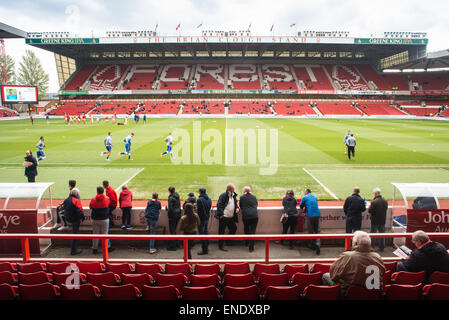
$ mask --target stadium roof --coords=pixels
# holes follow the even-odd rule
[[[400,65],[395,66],[395,69],[423,69],[428,70],[426,69],[441,68],[449,68],[449,49],[440,51],[427,53],[426,57],[416,59]]]
[[[26,38],[27,36],[27,32],[24,31],[5,24],[1,22],[0,23],[0,39],[7,39],[22,38]]]

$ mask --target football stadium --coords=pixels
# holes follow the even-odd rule
[[[59,87],[57,95],[42,98],[36,85],[16,85],[7,80],[5,42],[1,41],[2,64],[0,126],[0,300],[259,300],[269,311],[272,300],[449,300],[449,215],[449,50],[428,51],[429,38],[426,32],[384,32],[367,35],[346,31],[310,31],[294,28],[290,32],[261,34],[246,30],[196,30],[189,33],[167,32],[155,30],[97,31],[85,35],[68,32],[20,30],[10,21],[0,22],[0,39],[19,39],[27,47],[41,49],[54,55]],[[178,314],[190,314],[182,308]]]

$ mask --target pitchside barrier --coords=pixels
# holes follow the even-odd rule
[[[21,261],[25,263],[30,262],[44,261],[49,262],[76,261],[101,261],[105,263],[135,262],[158,263],[235,263],[239,262],[258,263],[333,263],[337,258],[317,258],[295,259],[270,259],[270,241],[275,240],[288,239],[343,239],[349,249],[353,234],[312,234],[278,235],[179,235],[100,235],[88,234],[78,235],[46,234],[0,234],[0,240],[20,240],[22,251],[22,258],[1,258],[0,261],[19,262]],[[265,242],[265,255],[264,259],[188,259],[188,240],[245,240],[247,239],[262,240]],[[173,240],[183,241],[184,259],[109,259],[108,243],[108,239],[115,240]],[[30,251],[30,241],[34,239],[99,239],[102,247],[102,259],[66,258],[31,258]],[[411,238],[413,233],[378,233],[370,234],[371,238]],[[445,239],[449,239],[449,233],[427,233],[431,239],[436,237]],[[397,257],[382,257],[384,262],[400,261],[401,259]]]

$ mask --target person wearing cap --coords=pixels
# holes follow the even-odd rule
[[[197,200],[193,192],[189,192],[191,193],[188,193],[188,199],[184,202],[183,206],[183,210],[185,210],[185,207],[187,203],[189,203],[193,205],[195,210],[196,208],[196,204]]]
[[[212,204],[212,202],[207,193],[205,188],[199,188],[199,194],[198,198],[196,202],[197,206],[197,212],[200,219],[200,224],[198,229],[198,233],[202,235],[208,235],[208,228],[209,220]],[[202,251],[198,252],[198,255],[204,255],[208,254],[208,250],[209,240],[201,240]]]
[[[388,203],[381,195],[381,189],[377,188],[373,190],[374,198],[368,210],[369,215],[370,213],[371,222],[370,233],[377,233],[375,232],[384,233],[385,231],[386,218],[388,207]],[[383,238],[378,239],[379,245],[379,251],[384,251],[385,245],[385,239]],[[375,248],[376,239],[374,237],[372,240],[372,247]]]

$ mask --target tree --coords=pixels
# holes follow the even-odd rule
[[[8,80],[7,84],[15,84],[16,82],[15,66],[15,62],[14,60],[10,55],[6,55],[6,66],[7,72],[6,70],[7,76],[7,80]],[[0,83],[3,79],[3,56],[0,55]]]
[[[45,72],[40,60],[32,50],[26,50],[21,62],[19,64],[19,68],[17,78],[17,82],[21,85],[38,86],[39,98],[45,97],[47,93],[49,84],[49,75]]]

